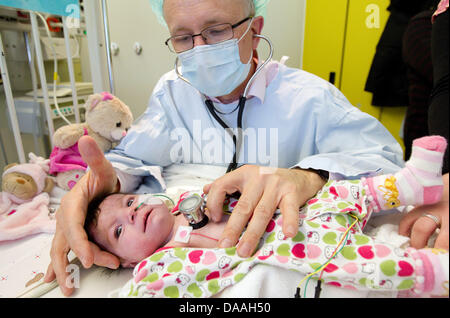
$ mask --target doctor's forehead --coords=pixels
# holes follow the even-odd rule
[[[247,0],[164,0],[164,17],[171,33],[177,32],[177,31],[197,28],[219,23],[235,23],[237,19],[244,18]]]

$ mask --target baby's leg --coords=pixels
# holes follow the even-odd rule
[[[433,296],[448,296],[449,264],[449,255],[447,251],[434,249],[425,249],[417,250],[412,248],[404,249],[391,244],[374,239],[358,231],[349,236],[347,240],[343,242],[343,247],[338,243],[344,233],[338,230],[331,230],[333,223],[338,215],[334,215],[333,220],[326,222],[318,218],[303,225],[300,229],[304,234],[296,237],[306,237],[301,243],[293,242],[292,255],[305,263],[300,271],[307,273],[314,269],[320,269],[319,264],[327,264],[330,259],[330,263],[320,271],[313,275],[312,279],[322,278],[325,284],[356,290],[401,291],[408,296],[428,297]],[[315,236],[308,235],[310,231],[315,232]],[[315,224],[323,226],[309,228]],[[278,251],[279,247],[275,246],[273,250]],[[331,259],[336,251],[335,259]],[[281,244],[287,243],[281,240]],[[320,250],[323,254],[317,254]]]
[[[405,249],[397,248],[389,244],[370,240],[371,241],[363,245],[353,243],[343,248],[340,254],[324,269],[323,278],[327,284],[342,287],[357,289],[367,289],[383,291],[404,291],[407,296],[431,297],[448,297],[449,271],[449,254],[446,250],[428,249],[415,250],[411,248]],[[370,238],[363,235],[357,235],[359,241]]]
[[[420,296],[443,297],[449,297],[449,252],[441,249],[427,248],[416,250],[412,248],[408,248],[408,252],[415,260],[415,270],[416,282],[413,290],[411,290],[404,296]]]
[[[433,204],[440,200],[443,188],[442,177],[442,161],[447,144],[445,138],[438,136],[430,136],[417,139],[413,142],[413,147],[411,157],[406,163],[406,167],[393,175],[385,175],[364,179],[363,182],[367,187],[374,200],[375,210],[391,209],[399,206]]]
[[[302,234],[292,239],[294,243],[292,253],[311,268],[317,269],[319,264],[326,264],[336,251],[336,256],[322,271],[315,274],[313,278],[323,277],[325,283],[351,289],[404,291],[413,295],[428,296],[445,296],[448,290],[448,279],[449,255],[447,251],[443,251],[428,249],[417,250],[412,248],[406,249],[367,236],[357,226],[349,230],[351,234],[346,241],[342,239],[357,217],[361,221],[365,209],[362,203],[362,214],[357,214],[360,210],[353,207],[360,201],[351,199],[356,197],[360,200],[365,200],[364,193],[356,182],[349,182],[345,183],[341,181],[327,184],[330,188],[334,186],[334,190],[321,193],[326,195],[320,200],[314,200],[306,206],[308,216],[299,229]],[[347,192],[342,186],[347,184],[351,187],[356,186],[356,195],[343,195]],[[348,209],[343,203],[349,204],[351,215],[344,215]],[[330,205],[326,206],[326,199],[330,199]],[[357,190],[361,190],[361,195],[357,195]],[[330,193],[335,193],[334,197],[329,197]],[[293,253],[298,250],[306,253]],[[301,271],[308,270],[306,265]],[[315,253],[322,250],[322,254]]]

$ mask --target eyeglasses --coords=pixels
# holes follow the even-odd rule
[[[190,35],[191,34],[173,36],[166,40],[165,43],[168,47],[171,52],[175,53],[179,53],[190,50],[194,47],[194,37],[200,36],[204,39],[205,43],[210,45],[215,44],[229,40],[234,37],[234,29],[252,18],[254,18],[250,16],[232,25],[233,24],[228,23],[220,24],[211,26],[205,29],[198,34]]]

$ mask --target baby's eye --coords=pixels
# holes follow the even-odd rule
[[[122,225],[120,225],[115,229],[114,234],[114,235],[117,240],[120,236],[122,232]]]
[[[127,206],[130,207],[133,205],[134,201],[134,199],[131,199],[127,201]]]

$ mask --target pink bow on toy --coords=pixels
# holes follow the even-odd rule
[[[102,101],[111,100],[115,97],[108,92],[102,92],[101,94],[103,97]]]

